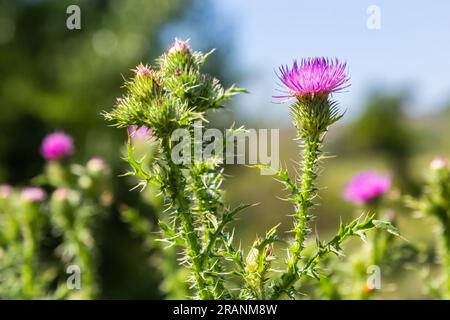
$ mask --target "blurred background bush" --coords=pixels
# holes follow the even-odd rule
[[[192,38],[192,46],[199,50],[219,49],[207,63],[208,71],[224,81],[226,85],[236,82],[241,86],[248,86],[253,96],[235,100],[235,113],[219,113],[213,116],[213,125],[221,129],[234,122],[253,128],[280,128],[280,160],[289,167],[297,155],[294,133],[286,120],[287,107],[269,105],[273,92],[260,92],[264,86],[258,83],[259,73],[267,69],[253,70],[249,59],[257,53],[261,59],[269,55],[268,62],[284,56],[277,53],[281,50],[290,57],[299,57],[310,51],[288,50],[289,45],[278,49],[269,40],[274,31],[286,42],[302,42],[300,38],[288,39],[288,35],[282,35],[286,28],[295,29],[300,22],[294,20],[281,27],[276,21],[267,21],[266,27],[261,20],[249,19],[248,28],[262,28],[257,46],[246,37],[248,30],[239,29],[247,11],[254,2],[238,7],[238,1],[227,1],[224,7],[213,1],[185,0],[83,0],[76,1],[24,0],[8,1],[2,0],[0,6],[0,182],[23,185],[42,170],[44,161],[39,153],[39,145],[44,135],[55,130],[63,130],[75,137],[75,161],[85,161],[99,154],[112,166],[113,177],[126,171],[120,157],[126,134],[108,127],[100,115],[101,110],[110,109],[121,92],[121,83],[138,63],[150,61],[169,45],[175,37]],[[386,84],[373,81],[363,89],[357,84],[355,90],[366,98],[354,100],[351,108],[359,112],[349,111],[343,126],[331,129],[325,150],[339,157],[326,160],[324,171],[320,179],[322,205],[316,209],[319,217],[315,229],[324,238],[337,227],[340,219],[348,219],[356,214],[353,207],[342,200],[342,189],[351,176],[360,170],[377,169],[392,175],[396,190],[415,195],[419,191],[424,169],[435,154],[450,156],[450,107],[445,107],[446,92],[439,92],[437,101],[443,101],[429,112],[411,113],[417,104],[411,91],[402,89],[411,83],[398,83],[386,91]],[[135,181],[119,177],[112,179],[115,203],[97,235],[100,248],[100,298],[161,298],[163,293],[158,288],[161,278],[147,252],[122,220],[117,208],[123,204],[134,205],[151,219],[156,215],[150,190],[143,198],[136,192],[128,192]],[[227,166],[226,198],[231,204],[260,203],[246,212],[236,226],[244,248],[249,246],[256,233],[262,234],[268,227],[282,221],[282,231],[290,229],[290,206],[277,198],[284,196],[278,183],[269,177],[260,175],[259,171],[242,166]],[[412,220],[411,212],[399,210],[400,224],[405,238],[433,242],[432,228],[423,228],[420,221]],[[392,289],[391,297],[422,298],[421,290],[407,290],[420,280],[412,273],[405,272],[396,282],[405,284],[400,291]],[[81,7],[81,30],[67,30],[66,25],[66,7],[75,3]],[[322,54],[336,55],[342,52],[331,40]],[[264,76],[276,84],[274,73],[270,71]],[[363,29],[366,5],[360,8]],[[258,4],[262,12],[270,10],[270,5]],[[275,64],[269,63],[270,70],[287,61],[280,60]],[[273,118],[272,113],[269,109],[281,109]],[[315,26],[301,25],[307,31]],[[402,60],[400,53],[391,60]],[[351,70],[357,69],[349,58]],[[428,52],[433,60],[434,47]],[[312,15],[317,15],[317,8],[312,8]],[[245,51],[247,61],[239,56]],[[285,6],[294,5],[288,1]]]

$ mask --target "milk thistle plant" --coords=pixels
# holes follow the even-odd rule
[[[297,281],[305,276],[311,276],[318,279],[322,277],[317,266],[329,253],[342,254],[341,243],[350,236],[357,236],[364,238],[364,233],[378,225],[373,215],[368,215],[362,219],[358,218],[347,225],[341,224],[338,234],[326,244],[316,239],[317,253],[308,258],[303,255],[307,240],[311,232],[310,222],[313,217],[313,209],[318,190],[316,183],[319,170],[319,161],[324,158],[322,147],[324,139],[329,127],[341,118],[343,114],[339,111],[338,104],[331,96],[335,93],[340,92],[349,86],[349,79],[346,68],[346,63],[341,63],[338,59],[332,60],[325,58],[309,58],[303,60],[299,63],[295,60],[292,67],[284,66],[280,68],[279,78],[288,91],[284,95],[276,96],[276,98],[287,98],[291,103],[290,109],[302,153],[302,161],[298,170],[299,174],[295,179],[291,179],[287,171],[280,171],[276,174],[290,191],[292,196],[288,199],[294,206],[294,238],[288,249],[287,267],[273,287],[272,299],[280,298],[284,293],[295,298],[295,285]]]
[[[80,283],[74,283],[69,286],[63,280],[53,295],[59,298],[75,298],[90,299],[95,297],[97,293],[96,268],[96,248],[93,233],[98,220],[104,212],[104,208],[111,203],[111,192],[108,185],[109,168],[103,159],[99,157],[92,158],[84,165],[69,163],[68,159],[74,153],[74,143],[70,136],[62,132],[56,132],[44,137],[41,148],[41,154],[47,161],[44,173],[36,178],[36,182],[49,187],[53,190],[49,201],[50,221],[54,234],[63,239],[57,249],[57,254],[62,261],[66,269],[71,266],[70,272],[80,272]]]
[[[275,170],[262,166],[258,167],[273,171],[291,192],[289,200],[294,206],[294,239],[289,246],[287,264],[280,278],[275,276],[272,267],[275,256],[274,244],[281,240],[277,234],[277,227],[272,228],[262,237],[257,238],[246,255],[242,249],[234,247],[233,232],[227,232],[228,225],[235,220],[235,215],[250,205],[242,205],[231,210],[222,200],[223,160],[220,153],[215,153],[210,157],[189,157],[189,161],[175,163],[173,156],[178,153],[191,155],[202,143],[193,140],[183,141],[182,148],[174,142],[174,134],[179,128],[192,132],[199,126],[207,126],[208,112],[223,108],[223,103],[232,96],[245,90],[233,86],[225,90],[218,80],[201,72],[201,67],[210,53],[193,52],[187,42],[176,40],[167,52],[157,59],[154,67],[141,64],[134,69],[134,75],[125,82],[126,93],[118,99],[112,111],[104,113],[105,118],[120,128],[128,128],[127,154],[125,158],[132,170],[127,174],[140,178],[137,187],[144,188],[151,184],[157,185],[168,209],[159,218],[161,241],[181,249],[181,264],[189,269],[193,298],[200,299],[277,299],[286,295],[295,297],[297,281],[306,276],[321,277],[318,267],[319,262],[330,253],[341,254],[341,243],[350,236],[364,237],[364,232],[378,225],[372,214],[356,219],[347,225],[341,224],[337,235],[326,244],[316,240],[317,252],[309,257],[302,255],[311,232],[310,223],[317,193],[315,182],[318,174],[318,161],[324,157],[321,150],[325,134],[330,126],[342,117],[337,105],[331,96],[347,87],[349,81],[345,64],[324,58],[305,59],[299,64],[295,61],[292,68],[281,67],[280,79],[288,89],[287,94],[280,97],[292,100],[291,113],[301,145],[303,159],[298,178],[291,179],[287,170]],[[132,133],[144,127],[151,130],[152,139],[158,146],[150,165],[145,165],[144,161],[136,157]]]
[[[379,228],[367,237],[366,246],[365,250],[361,251],[359,259],[356,260],[352,272],[360,278],[353,292],[346,295],[353,298],[366,299],[370,298],[379,287],[380,283],[368,283],[367,274],[369,269],[375,267],[381,270],[381,266],[389,262],[393,262],[388,253],[389,247],[394,248],[395,244],[393,240],[399,234],[395,224],[395,215],[392,209],[386,209],[386,195],[391,188],[391,179],[388,175],[384,175],[372,170],[358,173],[347,185],[344,191],[344,198],[348,201],[353,203],[357,206],[358,210],[361,208],[366,211],[373,213],[375,219],[384,219],[390,222],[392,225],[383,225],[387,232]]]
[[[89,299],[95,297],[97,288],[95,279],[96,257],[95,243],[92,234],[99,217],[111,200],[108,184],[108,167],[102,159],[97,157],[90,159],[85,166],[71,163],[70,158],[74,151],[73,138],[62,132],[55,132],[45,137],[41,146],[41,154],[47,161],[43,173],[31,180],[34,186],[20,188],[7,185],[0,186],[0,298],[12,299],[75,298]],[[45,243],[58,243],[53,257],[49,259]],[[68,276],[77,270],[79,278],[68,282]],[[44,259],[46,253],[48,258]]]
[[[132,173],[141,179],[140,186],[145,187],[149,182],[157,184],[166,200],[169,219],[160,219],[160,225],[165,242],[184,248],[182,264],[188,267],[191,273],[191,281],[197,297],[201,299],[218,299],[227,297],[228,293],[223,284],[223,270],[219,260],[227,254],[237,259],[242,259],[239,252],[223,251],[231,246],[231,236],[225,233],[225,227],[242,207],[228,210],[222,202],[220,187],[222,180],[221,160],[219,156],[208,159],[194,160],[178,165],[173,162],[172,157],[174,143],[171,139],[172,133],[178,129],[185,129],[192,133],[194,123],[205,123],[205,113],[210,110],[222,108],[224,102],[234,95],[245,90],[233,87],[225,90],[217,79],[202,73],[200,69],[210,53],[193,52],[185,41],[176,40],[169,50],[158,59],[154,68],[141,64],[134,70],[135,76],[124,84],[128,93],[118,100],[115,109],[104,116],[109,120],[114,121],[118,127],[143,126],[150,128],[159,145],[159,149],[151,168],[143,168],[142,161],[135,159],[131,136],[128,140],[128,155],[126,159],[133,168]],[[183,152],[190,152],[195,146],[195,142],[190,140]]]

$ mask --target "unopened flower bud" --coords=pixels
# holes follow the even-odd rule
[[[107,168],[107,166],[104,160],[100,157],[94,157],[87,162],[86,167],[88,171],[94,174],[100,173],[106,170]]]
[[[264,254],[265,258],[267,258],[271,256],[272,256],[273,252],[273,243],[270,244],[265,247]]]
[[[191,53],[191,50],[187,42],[180,40],[176,38],[174,43],[171,46],[168,51],[169,54],[172,54],[180,52],[186,54]]]
[[[134,69],[133,70],[136,76],[149,76],[151,75],[151,71],[148,65],[145,65],[141,63]]]
[[[250,272],[253,272],[257,270],[258,266],[257,260],[259,252],[258,249],[257,249],[253,247],[248,254],[246,258],[246,263],[247,267]]]

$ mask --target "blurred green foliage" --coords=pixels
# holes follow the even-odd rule
[[[399,185],[406,191],[418,190],[410,174],[410,161],[415,150],[415,143],[417,138],[415,134],[408,124],[411,122],[405,109],[407,102],[407,95],[402,93],[389,95],[383,94],[380,89],[369,96],[365,107],[362,114],[358,120],[354,125],[349,127],[348,134],[344,136],[345,141],[352,142],[344,144],[349,152],[354,154],[363,153],[370,153],[379,155],[385,160],[391,172],[395,177]]]

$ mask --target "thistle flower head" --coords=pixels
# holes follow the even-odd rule
[[[391,186],[391,180],[389,176],[382,176],[375,172],[371,171],[367,171],[359,174],[352,179],[346,187],[344,192],[344,196],[346,200],[360,204],[365,204],[370,202],[373,200],[378,198],[389,190]]]
[[[279,68],[280,72],[279,78],[288,90],[288,95],[280,96],[275,96],[278,98],[294,97],[299,98],[306,96],[323,95],[327,95],[334,92],[338,92],[349,86],[349,78],[346,69],[346,63],[340,62],[337,58],[334,60],[322,57],[308,58],[302,59],[299,65],[295,59],[291,68],[285,65]]]
[[[0,199],[4,199],[8,198],[12,195],[13,191],[13,187],[9,185],[5,184],[1,184],[3,185],[0,185]]]
[[[180,40],[176,38],[174,42],[169,49],[168,52],[170,54],[181,52],[182,53],[191,53],[191,50],[187,42],[185,41]]]
[[[21,196],[22,200],[32,202],[39,202],[45,200],[47,196],[45,191],[41,188],[37,187],[26,187],[21,191]]]
[[[149,76],[151,75],[151,71],[149,66],[144,64],[140,63],[136,68],[132,70],[138,78],[138,76]]]
[[[61,159],[65,158],[69,156],[73,153],[74,146],[73,145],[73,139],[68,135],[62,132],[54,132],[54,133],[47,135],[44,139],[41,146],[41,154],[46,160]]]

